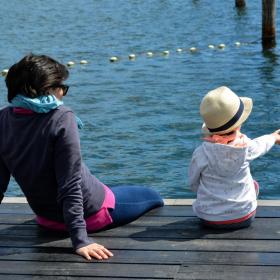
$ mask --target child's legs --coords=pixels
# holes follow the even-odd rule
[[[110,187],[115,196],[115,209],[110,210],[110,214],[113,220],[113,224],[109,225],[109,228],[111,228],[129,223],[135,220],[150,210],[154,208],[163,206],[163,200],[157,192],[150,188],[139,186],[118,186],[114,187]]]

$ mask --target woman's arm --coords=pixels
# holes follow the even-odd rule
[[[108,258],[110,252],[105,248],[89,239],[87,234],[83,208],[83,199],[81,187],[81,157],[79,136],[75,117],[73,113],[70,111],[63,114],[59,120],[56,128],[55,145],[55,169],[58,186],[57,200],[60,205],[62,205],[64,218],[65,223],[70,234],[73,246],[77,253],[82,255],[88,259],[92,256],[99,259]]]
[[[8,169],[1,158],[0,156],[0,203],[2,202],[4,195],[5,191],[6,192],[10,179],[10,173]]]

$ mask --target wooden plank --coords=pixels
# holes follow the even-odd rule
[[[192,205],[192,203],[196,200],[194,199],[189,199],[179,198],[171,199],[165,198],[164,201],[165,206],[169,205],[170,206],[176,206],[180,205],[181,206]],[[27,204],[27,201],[25,197],[4,197],[3,201],[2,199],[2,204],[8,205],[9,204]],[[259,199],[258,201],[258,205],[263,206],[280,206],[280,200],[271,200],[273,199],[267,200],[263,199]]]
[[[125,227],[120,227],[113,230],[93,234],[96,236],[111,236],[128,237],[136,239],[146,237],[164,239],[172,238],[183,239],[223,239],[263,239],[271,239],[280,240],[280,219],[266,219],[260,218],[255,220],[251,227],[234,231],[209,229],[201,226],[199,221],[194,219],[187,219],[182,222],[176,222],[167,224],[160,226],[155,226],[151,225],[145,227],[132,225],[128,225]]]
[[[190,206],[169,206],[155,210],[129,225],[104,232],[90,234],[95,240],[112,250],[115,256],[107,261],[95,261],[89,262],[73,253],[69,239],[66,235],[44,230],[35,224],[34,215],[27,212],[28,206],[18,208],[11,204],[10,213],[0,213],[0,279],[50,279],[117,279],[246,279],[279,279],[280,249],[280,220],[278,207],[259,207],[258,217],[250,228],[232,231],[223,231],[207,229],[200,226],[199,220],[194,217]],[[19,211],[24,210],[19,214],[13,214],[13,207]]]
[[[28,202],[26,198],[27,197],[21,196],[13,197],[9,197],[5,196],[2,201],[1,203],[7,204],[12,203],[23,203],[27,204]]]
[[[90,234],[91,236],[114,237],[129,237],[135,239],[148,238],[169,239],[167,238],[178,239],[258,239],[271,239],[280,240],[280,219],[268,219],[260,218],[256,219],[251,227],[233,231],[211,229],[202,227],[198,219],[194,218],[186,218],[179,221],[171,217],[168,222],[159,220],[155,226],[150,220],[140,225],[131,224],[111,230]],[[57,238],[65,238],[68,234],[49,231],[42,228],[36,225],[23,224],[17,225],[10,225],[0,224],[0,236],[6,235],[13,236],[23,236],[38,237],[39,235],[43,237],[50,236]]]
[[[155,225],[164,224],[170,222],[174,222],[174,220],[183,221],[183,218],[192,218],[190,217],[197,218],[192,211],[191,207],[187,206],[166,206],[168,207],[157,210],[154,210],[142,217],[135,221],[133,224],[138,225],[143,224],[143,226],[148,223],[152,223]],[[0,213],[0,224],[14,225],[21,224],[37,224],[35,220],[35,214],[28,214],[24,213],[20,214],[6,213]],[[260,207],[257,213],[257,218],[280,218],[280,212],[278,207]]]
[[[225,280],[223,279],[232,280],[237,280],[241,279],[252,280],[264,280],[268,279],[271,280],[275,280],[279,279],[280,271],[280,266],[266,266],[268,267],[260,266],[242,266],[220,265],[187,265],[185,266],[181,266],[179,272],[176,276],[175,280],[184,279],[196,279],[213,280],[211,279],[220,280]]]
[[[188,251],[213,251],[217,252],[221,251],[236,252],[280,252],[280,242],[277,240],[230,240],[230,243],[228,240],[208,239],[185,239],[187,240],[169,239],[161,240],[157,238],[143,238],[138,240],[129,238],[108,237],[94,237],[94,240],[98,243],[102,244],[112,250],[143,250]],[[29,248],[33,247],[38,248],[71,248],[71,243],[69,238],[61,239],[56,239],[52,237],[43,237],[31,238],[28,236],[1,236],[0,241],[0,247],[19,248]]]
[[[280,264],[280,253],[240,252],[210,252],[203,251],[199,252],[189,251],[166,251],[160,250],[156,251],[150,250],[116,250],[118,251],[113,251],[114,257],[102,262],[110,263],[139,264],[158,264],[162,265],[191,264],[228,265],[226,264],[237,265],[276,266]],[[52,262],[64,262],[83,263],[87,262],[86,260],[75,254],[74,255],[70,248],[65,249],[59,248],[2,248],[0,250],[0,262],[7,261],[35,261],[46,262],[50,260],[50,254]]]
[[[193,212],[191,206],[164,206],[163,208],[155,209],[150,212],[147,213],[146,216],[157,216],[164,217],[162,216],[171,217],[196,217],[196,216]],[[276,206],[259,206],[257,210],[257,217],[263,217],[261,218],[268,217],[279,217],[280,219],[280,207]]]
[[[21,224],[37,224],[35,220],[35,215],[33,214],[21,214],[21,215],[9,213],[1,213],[0,216],[0,224],[14,225]]]
[[[147,213],[146,216],[167,217],[196,217],[192,210],[192,206],[163,206],[165,207],[155,209]],[[27,204],[12,204],[4,204],[0,205],[0,220],[2,215],[8,217],[9,214],[18,219],[22,216],[28,218],[33,219],[35,216],[30,208]],[[257,212],[257,217],[280,217],[280,211],[278,206],[259,206]]]
[[[0,213],[4,213],[17,214],[31,214],[33,213],[31,209],[28,204],[24,203],[2,203],[0,206]]]
[[[177,272],[180,266],[176,265],[157,265],[135,264],[118,264],[102,262],[86,262],[82,263],[60,262],[59,263],[50,261],[46,262],[38,261],[34,262],[30,261],[2,261],[0,264],[0,275],[5,276],[11,274],[25,275],[64,276],[71,276],[88,277],[92,276],[99,277],[108,277],[109,280],[112,277],[127,277],[131,275],[136,278],[143,278],[166,279],[172,279]]]
[[[13,274],[5,275],[1,275],[1,272],[0,275],[0,280],[48,280],[93,280],[91,279],[98,280],[105,280],[109,278],[100,277],[96,277],[93,275],[89,277],[82,277],[76,276],[78,277],[68,276],[49,276],[51,275],[46,276],[42,275],[38,276],[34,275],[17,275]],[[117,280],[144,280],[142,279],[149,280],[153,280],[156,278],[136,278],[131,275],[131,277],[128,276],[124,278],[124,277],[119,278],[121,277],[110,276],[110,279]]]

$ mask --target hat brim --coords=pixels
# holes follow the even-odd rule
[[[251,112],[253,107],[253,103],[251,98],[245,97],[240,97],[240,98],[244,105],[244,109],[242,114],[238,121],[229,128],[225,130],[217,132],[211,133],[206,126],[203,122],[202,129],[203,134],[208,135],[218,134],[219,135],[228,133],[232,131],[240,126],[246,121],[249,116]]]

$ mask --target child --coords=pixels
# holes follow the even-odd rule
[[[240,132],[240,127],[246,120],[250,114],[252,109],[252,99],[244,97],[239,97],[227,87],[223,86],[209,92],[203,99],[200,106],[200,113],[204,121],[202,129],[205,136],[203,143],[194,151],[189,169],[189,181],[192,191],[197,192],[197,198],[193,205],[193,209],[204,225],[216,228],[239,228],[249,226],[256,215],[258,187],[258,183],[254,181],[251,174],[249,165],[251,161],[263,155],[269,151],[275,143],[280,145],[280,136],[277,131],[271,134],[259,137],[252,140]]]

